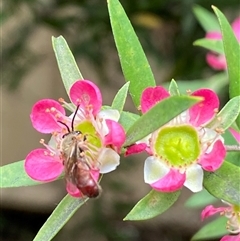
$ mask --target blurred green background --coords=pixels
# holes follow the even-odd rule
[[[66,97],[60,78],[51,45],[51,36],[63,35],[75,56],[80,69],[84,77],[93,81],[99,85],[103,94],[104,104],[110,104],[119,87],[123,85],[124,81],[111,30],[106,1],[100,0],[72,0],[66,1],[48,0],[8,0],[1,3],[1,87],[2,103],[1,107],[2,119],[2,133],[1,143],[2,165],[23,159],[29,151],[40,146],[38,142],[41,137],[46,137],[36,132],[31,126],[29,116],[33,103],[42,98],[53,98]],[[113,241],[188,241],[201,225],[199,216],[200,210],[189,210],[183,207],[183,202],[191,195],[185,189],[180,199],[171,209],[161,216],[148,221],[136,222],[123,222],[122,220],[138,200],[144,196],[149,191],[149,187],[143,182],[143,167],[144,155],[138,155],[136,159],[128,158],[123,160],[117,171],[105,176],[102,181],[103,193],[100,198],[86,203],[54,239],[58,241],[66,240]],[[185,0],[181,1],[173,0],[120,0],[135,29],[155,75],[157,84],[168,82],[173,78],[177,80],[187,80],[206,79],[217,73],[208,66],[205,61],[206,50],[192,46],[192,42],[199,38],[204,37],[205,33],[196,20],[192,11],[192,7],[197,4],[211,11],[210,5],[215,5],[225,13],[230,22],[240,13],[239,0],[217,0],[213,1],[205,0]],[[58,181],[53,183],[34,187],[2,190],[1,195],[0,238],[4,241],[24,241],[31,240],[57,204],[65,194],[64,181]],[[223,101],[227,99],[227,89],[221,95]],[[126,108],[136,111],[131,105]]]

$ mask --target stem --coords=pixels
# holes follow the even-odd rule
[[[226,150],[229,152],[240,152],[240,145],[225,145]]]

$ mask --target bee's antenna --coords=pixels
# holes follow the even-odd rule
[[[58,120],[57,122],[58,122],[65,126],[70,134],[70,131],[71,133],[70,129],[67,124],[63,122]]]
[[[72,131],[74,131],[74,121],[78,110],[80,106],[81,105],[78,105],[74,114],[71,125]]]

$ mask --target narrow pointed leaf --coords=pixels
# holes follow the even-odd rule
[[[127,94],[129,87],[130,82],[127,82],[127,83],[123,85],[123,87],[119,90],[114,99],[112,103],[112,108],[117,110],[121,113],[123,109],[124,105],[126,101]]]
[[[119,122],[123,127],[126,132],[136,121],[140,116],[136,114],[130,112],[122,111],[121,115],[120,116]]]
[[[177,200],[181,192],[181,191],[172,192],[168,193],[158,192],[154,190],[151,190],[145,197],[139,201],[124,219],[125,221],[128,220],[144,220],[152,218],[162,213],[171,207]]]
[[[204,172],[204,180],[203,182],[204,186],[208,191],[210,193],[214,196],[225,201],[233,204],[240,205],[240,190],[239,186],[240,180],[240,167],[238,167],[226,161],[224,161],[222,165],[217,171],[213,172]]]
[[[202,208],[206,206],[207,205],[213,204],[213,203],[218,201],[218,199],[213,196],[205,189],[204,189],[200,192],[192,194],[190,198],[185,202],[185,206],[189,208]]]
[[[197,5],[195,7],[194,5],[193,11],[196,17],[203,28],[206,32],[215,31],[220,31],[219,23],[218,22],[216,17],[213,13],[209,11],[204,8]]]
[[[172,79],[169,86],[169,92],[171,96],[179,96],[180,94],[178,86],[175,80],[173,79]]]
[[[231,26],[224,15],[223,14],[219,9],[213,6],[213,9],[218,18],[220,24],[222,36],[225,55],[227,63],[227,67],[229,78],[229,94],[230,98],[232,98],[236,96],[240,96],[240,46],[235,36]],[[240,116],[239,116],[236,121],[236,122],[239,128],[240,126]]]
[[[207,241],[211,239],[218,238],[219,238],[227,234],[228,232],[226,228],[227,218],[223,216],[222,216],[218,218],[217,219],[210,222],[204,226],[192,237],[191,241],[201,241],[205,240]]]
[[[234,122],[238,116],[240,112],[240,96],[236,96],[228,101],[227,103],[222,109],[216,116],[207,126],[207,127],[211,127],[209,128],[216,126],[220,127],[224,130],[228,129]],[[219,124],[220,122],[220,126]]]
[[[65,224],[80,207],[85,203],[86,203],[87,199],[83,198],[74,198],[69,195],[66,195],[58,205],[55,209],[51,215],[44,224],[39,231],[33,241],[48,241],[52,240],[54,236],[58,233]]]
[[[41,182],[37,182],[31,179],[26,173],[24,167],[24,161],[19,161],[17,162],[16,162],[6,165],[0,167],[1,180],[0,183],[0,188],[20,187],[23,186],[29,186],[42,184]]]
[[[118,0],[108,0],[108,7],[113,34],[119,57],[124,76],[126,81],[130,81],[130,85],[129,90],[134,103],[136,107],[139,107],[141,94],[144,89],[149,86],[155,86],[155,82],[154,77],[141,45],[127,16],[123,8]]]
[[[60,36],[56,38],[52,36],[52,43],[56,58],[62,79],[64,85],[67,93],[69,96],[69,90],[73,83],[77,80],[83,79],[83,78],[77,66],[76,62],[72,53],[65,39],[61,36]]]
[[[201,100],[201,97],[181,96],[173,96],[165,99],[158,103],[146,113],[139,118],[128,130],[126,136],[126,141],[124,146],[128,146],[145,137],[149,134],[161,127],[163,125],[167,123],[176,116]]]
[[[235,36],[231,26],[224,15],[223,14],[219,9],[213,6],[213,9],[218,18],[220,25],[222,34],[224,50],[227,62],[229,79],[230,83],[229,84],[229,90],[230,96],[231,98],[240,95],[240,47],[238,42]]]
[[[215,40],[203,38],[204,39],[197,39],[199,40],[194,41],[193,45],[195,46],[199,46],[207,49],[211,51],[213,51],[219,54],[224,54],[223,42],[220,40]]]

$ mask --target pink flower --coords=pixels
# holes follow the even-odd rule
[[[227,68],[227,65],[226,60],[224,55],[213,53],[215,52],[208,52],[206,56],[206,60],[210,67],[217,70],[223,70]],[[232,28],[239,43],[240,41],[240,17],[237,17],[232,24]],[[213,32],[209,32],[206,34],[206,38],[216,40],[221,40],[222,38],[222,36],[220,32],[216,31],[211,31]]]
[[[220,213],[220,215],[223,215],[228,218],[226,229],[233,235],[227,235],[223,237],[220,241],[239,241],[240,239],[240,206],[234,205],[224,202],[225,203],[229,206],[225,207],[220,207],[216,208],[211,205],[208,206],[202,211],[201,216],[202,220],[217,213]]]
[[[88,192],[89,185],[85,185],[85,189],[77,187],[84,182],[89,183],[98,189],[98,181],[100,174],[111,172],[119,165],[119,154],[121,147],[125,140],[125,133],[121,125],[117,122],[120,116],[119,111],[110,109],[101,111],[102,103],[102,97],[100,91],[97,86],[90,81],[86,80],[81,80],[74,83],[70,90],[70,98],[72,102],[78,109],[71,104],[67,104],[63,99],[59,100],[75,113],[66,117],[65,111],[61,104],[54,100],[50,99],[44,99],[37,102],[33,107],[30,117],[34,128],[41,133],[51,133],[52,137],[47,145],[42,139],[41,142],[45,147],[36,149],[30,152],[27,156],[25,162],[25,170],[30,177],[35,180],[45,182],[49,182],[57,179],[64,171],[66,176],[67,186],[67,190],[70,195],[77,197],[82,196]],[[82,190],[87,191],[84,194]],[[91,197],[91,193],[87,196]]]
[[[240,132],[237,131],[232,128],[229,128],[229,130],[238,143],[240,143]]]
[[[144,180],[154,189],[158,191],[167,192],[178,190],[184,186],[195,192],[202,190],[203,170],[212,172],[218,169],[223,162],[226,152],[221,135],[222,131],[218,128],[212,129],[206,127],[207,123],[215,117],[219,104],[219,100],[216,94],[212,91],[208,89],[200,89],[192,93],[192,96],[198,96],[203,97],[203,101],[195,105],[188,110],[182,113],[144,139],[139,141],[130,147],[126,154],[130,154],[137,153],[143,150],[147,151],[149,155],[145,161],[144,170]],[[141,109],[144,114],[150,109],[157,103],[170,96],[167,90],[160,86],[146,88],[143,92],[141,98]]]

